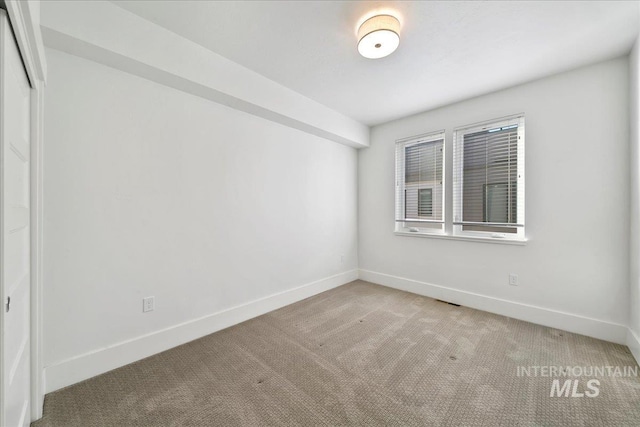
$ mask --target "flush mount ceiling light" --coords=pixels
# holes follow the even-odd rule
[[[396,50],[399,44],[400,21],[393,16],[384,14],[372,17],[363,22],[358,31],[358,51],[363,57],[371,59],[377,59],[387,56]]]

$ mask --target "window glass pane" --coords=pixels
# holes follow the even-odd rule
[[[405,148],[405,183],[410,183],[430,181],[441,181],[442,173],[442,142],[439,143],[429,142],[409,146]]]
[[[464,222],[481,222],[507,224],[517,224],[517,207],[517,127],[513,126],[506,128],[486,130],[464,135],[463,150],[463,206],[462,216]]]
[[[423,216],[430,217],[433,215],[432,194],[432,188],[424,188],[419,190],[418,197],[418,215],[422,217]]]
[[[484,214],[483,221],[493,223],[515,223],[517,220],[517,214],[516,191],[517,185],[515,181],[510,185],[507,183],[499,183],[485,184],[484,201],[483,199]]]
[[[443,221],[443,150],[444,140],[439,134],[440,138],[423,142],[399,143],[397,153],[401,156],[398,165],[398,196],[396,209],[398,221],[422,220],[427,221]]]

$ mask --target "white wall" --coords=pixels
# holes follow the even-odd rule
[[[629,162],[628,61],[626,57],[579,69],[378,126],[372,129],[371,147],[359,151],[359,265],[362,277],[384,284],[405,288],[428,295],[456,299],[464,304],[619,342],[625,342],[628,311],[629,183]],[[446,128],[447,182],[451,189],[451,140],[454,127],[522,112],[526,115],[526,246],[519,246],[394,235],[394,140]],[[519,274],[520,287],[508,286],[508,273]],[[451,212],[451,198],[445,206]]]
[[[640,39],[637,40],[629,56],[630,84],[630,193],[630,286],[629,295],[630,311],[629,320],[630,334],[627,342],[635,357],[640,363],[640,236],[640,132],[640,51]]]
[[[28,0],[28,4],[31,10],[32,14],[32,18],[34,26],[39,26],[40,24],[40,14],[41,16],[40,9],[41,11],[40,5],[40,1],[38,0]]]
[[[358,148],[369,145],[369,127],[296,92],[158,25],[144,19],[108,1],[50,1],[42,2],[42,29],[45,43],[49,47],[104,64],[130,73],[213,101],[320,137]]]
[[[355,279],[357,264],[357,154],[355,149],[259,118],[60,51],[48,49],[49,73],[45,110],[44,283],[45,361],[47,392],[153,353],[319,291]],[[142,314],[142,297],[155,296],[156,311]],[[226,318],[217,324],[210,315],[217,313]],[[286,293],[294,288],[311,283],[310,287]],[[250,303],[277,294],[266,302]],[[249,303],[237,310],[224,311]]]

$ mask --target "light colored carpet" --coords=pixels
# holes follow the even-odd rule
[[[550,397],[552,377],[518,377],[517,366],[637,366],[627,347],[463,307],[457,307],[424,297],[360,281],[354,282],[48,395],[45,401],[44,418],[33,426],[260,426],[298,425],[495,426],[640,426],[640,379],[600,376],[599,397]],[[580,391],[591,377],[581,378]]]

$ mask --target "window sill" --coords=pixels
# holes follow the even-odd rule
[[[421,237],[441,239],[465,241],[470,241],[484,243],[503,244],[508,245],[525,246],[528,241],[527,239],[521,240],[487,237],[465,236],[453,235],[442,233],[412,232],[398,231],[394,231],[394,234],[400,236]]]

